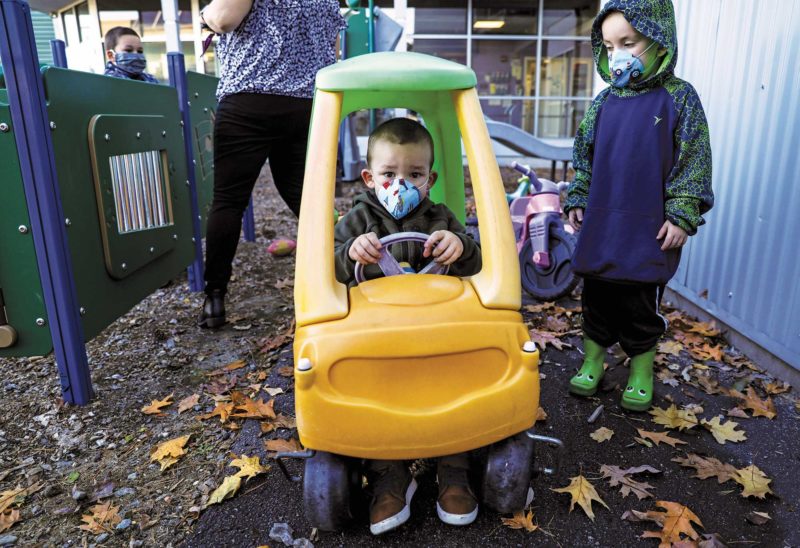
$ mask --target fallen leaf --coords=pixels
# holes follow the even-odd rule
[[[736,407],[729,409],[726,413],[727,416],[730,416],[740,418],[750,418],[744,410],[738,407]]]
[[[652,441],[657,445],[663,442],[664,443],[674,447],[678,444],[684,444],[688,443],[676,438],[670,437],[668,432],[651,432],[640,429],[637,429],[637,431],[642,438],[648,439]]]
[[[667,369],[661,369],[656,373],[657,378],[664,384],[674,387],[678,387],[680,383],[675,374]]]
[[[264,391],[272,397],[276,396],[276,395],[284,393],[283,389],[279,387],[264,387]]]
[[[613,435],[614,435],[614,431],[605,427],[600,427],[589,435],[592,439],[599,443],[610,440]]]
[[[17,509],[13,509],[7,512],[0,513],[0,534],[8,530],[16,523],[20,520],[20,513]]]
[[[240,468],[236,475],[240,477],[249,479],[263,473],[267,472],[268,468],[261,465],[258,456],[249,457],[242,455],[231,462],[230,466]]]
[[[571,329],[571,325],[567,319],[558,316],[550,315],[545,318],[545,327],[550,331],[557,333],[562,334]]]
[[[751,496],[764,499],[767,494],[773,494],[768,485],[771,481],[756,465],[751,465],[743,469],[738,469],[732,479],[744,487],[741,496],[746,497]]]
[[[661,542],[660,546],[669,547],[672,543],[681,542],[684,535],[695,541],[700,536],[691,523],[694,523],[703,528],[702,522],[689,508],[678,503],[667,501],[656,501],[656,507],[664,508],[665,512],[654,510],[646,512],[648,518],[663,526],[661,531],[647,531],[643,533],[642,538],[658,538]]]
[[[280,376],[287,377],[293,377],[293,373],[294,371],[292,366],[282,366],[277,371]]]
[[[723,444],[727,441],[738,442],[748,439],[744,431],[738,431],[734,430],[740,425],[733,421],[728,421],[721,425],[721,416],[716,416],[710,421],[703,419],[700,423],[712,432],[712,434],[718,443]]]
[[[776,395],[782,393],[790,391],[792,387],[789,383],[785,382],[780,382],[774,381],[767,383],[762,383],[763,388],[768,395]]]
[[[293,438],[286,440],[278,438],[279,439],[266,440],[265,443],[266,450],[272,452],[289,452],[302,451],[303,448],[297,439]]]
[[[142,407],[141,411],[146,414],[161,414],[161,408],[171,405],[172,403],[173,394],[171,394],[162,400],[153,400],[150,405]]]
[[[629,476],[644,472],[660,474],[661,471],[647,465],[625,469],[624,470],[614,465],[602,465],[600,471],[603,477],[608,479],[611,487],[615,487],[620,486],[620,494],[625,497],[632,492],[640,500],[654,496],[647,490],[655,488],[652,485],[634,480]]]
[[[159,461],[162,471],[176,463],[182,455],[186,453],[184,448],[190,437],[188,434],[187,436],[171,439],[157,446],[151,453],[150,461]]]
[[[114,527],[123,520],[118,513],[120,508],[112,505],[111,501],[106,503],[95,505],[89,509],[90,514],[84,514],[81,518],[85,523],[79,526],[79,529],[87,531],[93,534],[100,534],[106,532],[113,532]]]
[[[17,488],[0,492],[0,512],[4,512],[9,506],[15,502],[16,498],[24,493],[25,489],[18,486]]]
[[[192,408],[199,403],[199,394],[194,394],[183,399],[179,402],[178,409],[178,415]]]
[[[752,511],[745,516],[747,521],[756,525],[762,525],[766,523],[772,519],[768,513],[762,512]],[[2,532],[1,528],[0,532]]]
[[[770,419],[774,419],[777,415],[774,403],[770,397],[765,400],[761,400],[756,393],[752,386],[749,386],[745,395],[740,392],[735,390],[729,391],[729,395],[743,400],[739,407],[752,410],[754,417],[759,416],[764,416]]]
[[[706,343],[701,346],[693,346],[689,347],[690,354],[697,359],[704,360],[713,360],[719,362],[723,362],[723,350],[721,346],[717,345],[713,346]]]
[[[690,429],[698,424],[697,417],[689,411],[685,410],[678,410],[673,403],[669,408],[665,410],[661,408],[655,407],[648,412],[654,416],[653,422],[663,425],[668,428],[676,428],[680,430]]]
[[[660,344],[657,351],[658,353],[674,355],[675,356],[679,356],[680,352],[683,348],[683,345],[675,341],[665,341]]]
[[[704,336],[709,337],[715,337],[720,335],[720,331],[716,328],[715,323],[712,321],[707,323],[699,322],[694,323],[689,330],[691,332],[698,333]]]
[[[521,511],[514,514],[512,518],[501,518],[502,524],[512,529],[523,529],[528,532],[532,532],[538,529],[537,525],[533,524],[533,511],[528,510],[527,514]]]
[[[205,420],[215,416],[220,416],[220,422],[224,424],[226,422],[233,411],[235,405],[231,402],[219,402],[213,411],[209,413],[197,416],[196,418],[199,420]]]
[[[275,288],[281,290],[279,289],[292,288],[293,286],[293,279],[290,277],[286,277],[288,278],[279,279],[274,285]]]
[[[529,332],[531,340],[535,342],[540,349],[546,350],[547,343],[559,350],[562,350],[566,347],[571,347],[571,345],[560,340],[557,336],[550,332],[545,331],[541,331],[537,329],[530,329]]]
[[[285,428],[289,429],[296,428],[296,422],[295,418],[287,416],[280,414],[278,414],[277,418],[271,422],[277,428]]]
[[[703,534],[702,536],[703,540],[697,543],[697,548],[728,548],[726,544],[722,540],[718,534],[715,533],[711,534]]]
[[[231,416],[235,417],[265,419],[272,419],[276,417],[273,408],[274,400],[269,400],[269,402],[264,402],[263,399],[254,400],[239,392],[233,392],[231,396],[235,407],[234,412]]]
[[[260,353],[268,353],[282,346],[292,339],[294,335],[295,325],[295,321],[293,320],[286,331],[274,337],[260,341],[259,344],[261,348]]]
[[[543,421],[547,420],[548,416],[544,409],[542,407],[538,407],[537,411],[536,420],[537,421]]]
[[[690,452],[685,458],[677,457],[670,460],[680,464],[685,467],[695,468],[696,473],[693,477],[700,479],[704,479],[716,477],[720,484],[732,479],[737,475],[737,469],[730,464],[724,463],[715,458],[707,458]]]
[[[570,478],[571,481],[569,485],[563,488],[550,490],[559,493],[568,493],[571,497],[570,512],[573,510],[576,503],[580,505],[590,519],[594,521],[595,516],[592,510],[592,501],[597,501],[608,509],[606,503],[602,500],[593,486],[584,476],[581,475]]]
[[[209,497],[209,499],[205,506],[206,507],[211,505],[220,503],[224,500],[233,496],[238,490],[241,484],[241,476],[237,475],[233,475],[225,477],[221,485],[214,490]]]
[[[228,371],[228,372],[240,369],[246,366],[246,362],[243,360],[237,360],[228,364],[222,368],[224,371]]]

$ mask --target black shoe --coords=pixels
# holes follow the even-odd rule
[[[201,328],[217,328],[222,326],[226,323],[224,301],[225,293],[221,290],[213,290],[206,296],[199,319],[198,324]]]

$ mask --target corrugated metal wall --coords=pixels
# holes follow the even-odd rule
[[[678,24],[679,56],[676,74],[692,83],[699,92],[709,121],[713,153],[713,177],[716,205],[706,217],[707,223],[687,245],[681,267],[670,287],[800,370],[800,181],[800,0],[674,0]]]
[[[53,20],[50,15],[40,12],[32,11],[32,20],[38,55],[40,63],[52,64],[53,60],[51,51],[50,40],[55,38],[55,33],[53,25]]]

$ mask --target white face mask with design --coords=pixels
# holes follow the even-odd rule
[[[399,220],[404,217],[419,205],[423,197],[422,192],[428,185],[428,183],[418,187],[403,178],[397,177],[375,186],[376,195],[383,206],[394,218]]]

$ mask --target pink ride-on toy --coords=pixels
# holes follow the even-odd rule
[[[510,205],[510,211],[515,234],[520,265],[522,287],[531,295],[540,300],[554,300],[570,293],[580,281],[571,268],[571,258],[576,245],[576,239],[569,226],[565,225],[561,217],[560,192],[569,184],[565,182],[555,183],[545,179],[539,179],[530,167],[513,162],[510,166],[523,174],[522,184],[527,177],[530,181],[531,193],[514,198]]]

